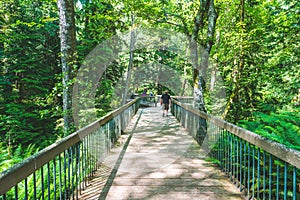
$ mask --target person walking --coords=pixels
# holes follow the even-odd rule
[[[161,96],[160,103],[162,107],[163,105],[163,117],[166,116],[168,116],[168,112],[169,108],[170,107],[172,102],[171,103],[171,98],[169,94],[167,93],[170,93],[166,90],[164,94]]]

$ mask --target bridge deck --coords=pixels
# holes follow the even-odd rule
[[[199,147],[189,134],[183,129],[173,116],[162,117],[162,112],[160,107],[155,108],[150,108],[140,109],[125,132],[129,133],[120,138],[119,145],[103,160],[102,167],[96,174],[96,178],[91,181],[89,187],[82,192],[80,199],[111,199],[115,200],[128,199],[203,199],[244,199],[242,195],[238,190],[213,163],[206,161]]]

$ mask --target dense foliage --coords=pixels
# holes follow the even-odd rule
[[[225,119],[289,146],[299,149],[300,134],[299,130],[300,80],[299,60],[300,4],[297,0],[290,1],[216,0],[215,4],[218,15],[213,47],[210,54],[210,65],[205,89],[207,109],[212,113],[216,107],[225,109],[221,114]],[[63,136],[62,121],[62,77],[60,61],[59,24],[56,0],[7,0],[0,2],[0,134],[1,165],[14,162],[6,161],[13,157],[19,158],[34,152],[33,148],[43,148]],[[196,1],[162,1],[158,0],[130,2],[124,1],[77,0],[75,5],[76,41],[78,69],[86,57],[95,47],[118,33],[127,31],[131,27],[160,27],[190,36],[194,26],[194,18],[200,3]],[[154,66],[166,65],[178,72],[186,80],[183,91],[193,87],[193,75],[192,64],[185,58],[173,52],[160,49],[140,49],[134,51],[133,64],[133,73],[141,72],[145,75],[149,74],[149,63]],[[95,105],[99,116],[103,115],[117,105],[120,99],[114,100],[116,84],[124,80],[130,54],[122,55],[107,67],[105,75],[101,77],[97,88]],[[222,89],[226,90],[226,96],[215,105],[210,95],[214,87],[214,77],[217,73],[223,80]],[[142,92],[144,88],[158,94],[157,80],[146,81],[146,77],[144,83],[134,79],[130,93]],[[207,29],[199,31],[197,43],[204,46],[207,42]],[[106,50],[107,54],[100,55],[104,58],[108,54],[118,54],[121,44],[116,43],[112,48]],[[133,25],[131,16],[136,16]],[[186,44],[182,49],[188,49],[188,44]]]
[[[254,112],[253,115],[254,115],[253,120],[240,120],[238,124],[248,130],[250,130],[265,137],[285,145],[288,147],[293,148],[300,150],[300,118],[299,114],[300,108],[297,109],[287,109],[289,110],[282,109],[275,112],[268,113],[268,114],[260,112]]]

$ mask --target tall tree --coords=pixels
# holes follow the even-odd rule
[[[210,53],[214,40],[214,35],[217,17],[213,0],[201,0],[196,16],[194,18],[194,22],[192,34],[190,36],[190,49],[193,63],[194,67],[194,96],[197,109],[198,107],[202,111],[206,112],[204,101],[204,93],[206,73],[209,63],[209,57]],[[199,40],[199,33],[205,33],[206,28],[206,35],[205,39]],[[200,65],[198,61],[199,57],[199,46],[200,48]]]
[[[63,87],[63,108],[64,130],[66,136],[74,124],[72,112],[72,80],[75,74],[76,54],[76,33],[75,29],[74,6],[74,0],[58,0],[57,2],[59,11],[60,27],[61,61],[62,71],[63,79],[62,77]]]
[[[127,97],[128,95],[129,85],[131,77],[131,71],[133,62],[134,48],[136,33],[135,35],[134,24],[134,19],[135,17],[133,13],[131,13],[131,28],[132,30],[130,32],[130,52],[128,64],[127,73],[125,89],[122,101],[122,105],[126,104]]]
[[[18,145],[25,147],[30,144],[35,143],[42,147],[47,146],[54,137],[55,121],[59,118],[52,112],[55,108],[50,99],[49,95],[55,83],[58,72],[57,62],[59,50],[57,36],[58,27],[57,20],[57,6],[50,1],[44,2],[36,0],[29,0],[15,1],[9,0],[0,2],[0,60],[1,64],[0,77],[0,131],[1,141],[6,145],[14,148]]]
[[[194,90],[194,97],[195,107],[202,111],[206,112],[204,101],[205,77],[209,62],[209,55],[213,44],[217,15],[214,3],[214,0],[200,0],[196,2],[188,3],[185,1],[159,1],[159,4],[152,2],[138,2],[132,7],[138,10],[139,16],[155,24],[167,27],[171,26],[174,30],[184,33],[189,39],[189,49],[192,63],[194,68],[193,73],[194,84],[193,82]],[[206,134],[206,123],[201,121],[200,126],[203,131],[199,135],[199,143],[201,143]],[[194,15],[190,13],[196,13]],[[200,63],[198,62],[200,57]]]
[[[214,0],[210,0],[206,1],[202,0],[201,1],[197,16],[195,17],[194,24],[194,29],[195,33],[193,33],[192,38],[192,42],[193,40],[197,41],[199,39],[194,34],[198,35],[197,31],[202,29],[206,29],[206,37],[203,41],[199,41],[202,52],[201,51],[201,56],[199,68],[197,63],[193,66],[197,69],[194,72],[194,98],[196,103],[196,107],[198,107],[200,111],[206,112],[204,101],[204,93],[206,74],[207,69],[209,65],[209,57],[210,53],[214,40],[214,35],[217,17],[217,15],[214,4]],[[199,123],[199,128],[197,132],[197,140],[201,145],[207,133],[207,126],[206,121],[202,119]],[[205,26],[203,21],[204,16],[207,16],[207,25]],[[199,55],[196,53],[196,57]],[[196,46],[196,50],[198,49]]]

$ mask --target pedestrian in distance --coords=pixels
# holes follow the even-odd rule
[[[172,102],[171,103],[171,98],[169,94],[167,93],[170,93],[166,90],[164,94],[161,96],[160,103],[162,107],[163,105],[163,117],[166,116],[168,116],[168,112],[169,108],[170,107]]]

